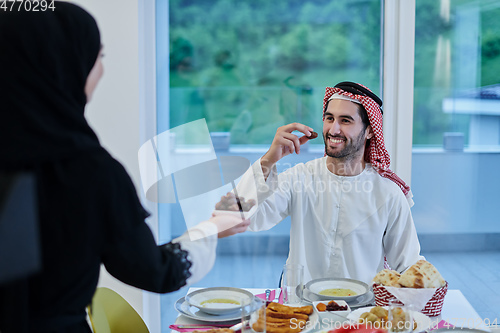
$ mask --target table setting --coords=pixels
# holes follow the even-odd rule
[[[494,324],[480,318],[459,290],[448,290],[448,283],[437,274],[432,273],[433,279],[431,287],[414,288],[398,285],[398,283],[419,280],[406,276],[392,276],[396,273],[385,270],[378,273],[371,285],[354,279],[340,278],[327,278],[315,279],[303,284],[303,269],[298,265],[284,265],[282,287],[273,289],[221,287],[203,288],[190,288],[186,296],[175,302],[174,307],[179,314],[175,323],[169,327],[174,332],[183,332],[230,333],[234,332],[251,333],[308,333],[312,332],[333,333],[395,333],[426,332],[441,333],[452,330],[464,333],[499,332]],[[427,263],[417,263],[413,274],[425,272],[425,269],[416,270],[421,266],[433,272],[435,268]],[[394,323],[403,324],[405,329],[395,329]]]
[[[196,296],[203,298],[218,297],[225,297],[241,302],[241,295],[246,295],[248,298],[244,305],[250,312],[256,309],[256,299],[263,299],[266,301],[280,301],[279,296],[276,300],[274,295],[281,295],[277,290],[267,289],[267,294],[266,292],[255,295],[244,289],[224,287],[219,288],[205,288],[194,291],[176,301],[175,308],[179,313],[191,319],[199,321],[214,323],[220,323],[240,321],[242,309],[241,304],[237,304],[234,308],[225,307],[225,311],[216,307],[208,309],[202,306]],[[229,327],[233,325],[225,325]],[[223,305],[224,303],[219,303]]]
[[[463,333],[493,331],[478,315],[459,290],[449,290],[445,300],[442,313],[438,316],[434,317],[429,317],[431,321],[433,333],[443,333],[444,330],[449,331],[451,327],[455,330],[459,330]],[[229,319],[209,317],[188,316],[176,308],[179,313],[176,322],[169,327],[174,332],[192,332],[196,330],[202,331],[223,328],[229,328],[241,323],[240,313],[236,315],[231,315]],[[356,320],[357,310],[365,311],[374,307],[374,305],[366,307],[361,307],[357,309],[351,309],[350,316],[343,313],[341,318],[336,317],[336,322],[342,323],[346,320]],[[244,288],[258,297],[265,297],[265,289],[259,288]],[[276,296],[273,300],[271,296],[272,301],[278,301],[280,296],[280,289],[273,290]],[[317,329],[309,331],[316,332],[329,332],[328,328],[318,327]],[[188,292],[199,290],[198,288],[190,288]],[[321,316],[318,321],[323,323]],[[237,326],[236,332],[241,328]],[[307,301],[302,304],[308,304]],[[496,332],[500,333],[497,328]],[[430,332],[429,328],[426,332]]]
[[[375,300],[373,292],[370,289],[368,285],[363,282],[351,279],[339,278],[325,278],[321,279],[312,280],[305,284],[303,290],[303,298],[304,302],[312,303],[324,300],[342,300],[347,302],[352,309],[367,306],[374,304]],[[336,289],[334,288],[343,289],[354,289],[356,293],[355,295],[341,296],[333,296],[321,295],[320,293],[322,289]]]

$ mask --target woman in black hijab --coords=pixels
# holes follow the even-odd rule
[[[23,171],[33,173],[36,178],[40,240],[41,270],[25,279],[0,286],[0,332],[90,332],[86,319],[85,307],[90,303],[96,288],[101,264],[115,277],[128,284],[153,292],[170,292],[201,278],[213,266],[217,231],[240,222],[217,217],[201,223],[196,231],[207,236],[193,243],[184,235],[168,244],[157,246],[149,228],[144,221],[148,214],[141,205],[132,182],[122,165],[110,156],[100,143],[84,117],[84,108],[102,74],[100,34],[95,21],[84,9],[69,3],[55,1],[55,10],[33,12],[0,10],[0,61],[2,68],[0,75],[0,142],[0,172],[6,174]],[[246,221],[218,236],[222,237],[243,231],[249,223]],[[25,308],[24,321],[20,320],[21,314],[13,305],[23,299]]]

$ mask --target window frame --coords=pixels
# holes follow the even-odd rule
[[[154,137],[157,133],[157,105],[156,82],[156,54],[157,50],[156,45],[156,7],[155,0],[142,0],[138,2],[138,28],[139,32],[138,36],[139,68],[139,136],[141,145]],[[160,295],[154,293],[143,291],[142,296],[143,307],[142,317],[151,332],[161,332],[161,312]],[[140,198],[143,205],[152,215],[146,220],[157,242],[159,235],[158,204],[147,200],[144,191],[139,191]]]
[[[413,117],[414,69],[415,14],[415,0],[384,0],[384,25],[383,86],[384,111],[384,131],[385,143],[391,157],[391,169],[410,186],[411,184]]]

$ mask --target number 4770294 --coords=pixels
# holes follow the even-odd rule
[[[19,11],[29,11],[34,12],[45,11],[49,10],[53,11],[56,10],[54,0],[0,0],[0,11],[8,12]]]

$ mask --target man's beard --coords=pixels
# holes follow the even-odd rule
[[[333,158],[346,159],[351,159],[358,156],[359,152],[364,148],[365,144],[365,138],[364,136],[365,130],[362,130],[359,134],[353,141],[349,142],[345,137],[341,136],[332,136],[328,134],[328,133],[324,135],[325,151],[326,155]],[[345,146],[342,150],[334,152],[331,148],[330,150],[328,142],[330,137],[337,138],[345,140]]]

